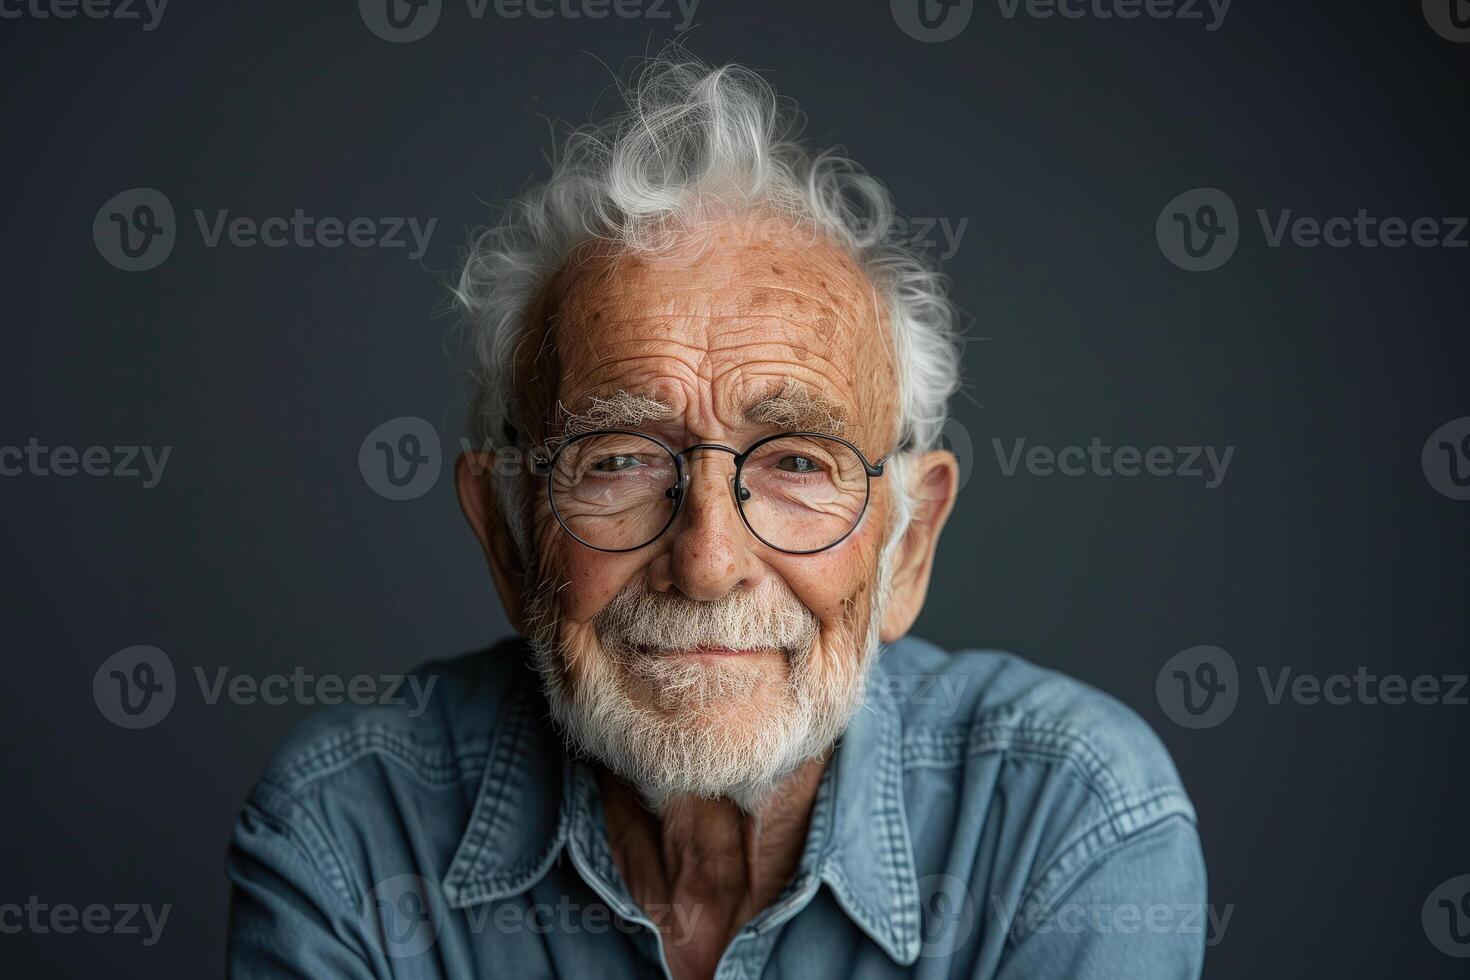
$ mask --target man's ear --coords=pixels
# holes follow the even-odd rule
[[[893,642],[908,632],[923,606],[940,533],[954,505],[958,490],[959,464],[953,453],[945,450],[935,450],[922,455],[908,467],[908,486],[913,505],[911,519],[894,556],[889,595],[880,630],[880,639],[884,642]]]
[[[495,470],[496,454],[486,451],[470,451],[459,455],[455,469],[456,490],[462,510],[485,553],[493,580],[510,623],[517,632],[524,633],[524,567],[500,506],[494,483],[495,479],[517,479],[516,472],[497,474]]]

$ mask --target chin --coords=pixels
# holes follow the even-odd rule
[[[575,681],[540,658],[553,717],[576,748],[614,772],[640,794],[649,808],[660,812],[679,797],[728,798],[746,812],[756,813],[794,770],[826,752],[851,716],[850,706],[833,701],[837,691],[801,692],[787,656],[774,654],[770,657],[653,655],[625,665],[605,656],[581,657]]]

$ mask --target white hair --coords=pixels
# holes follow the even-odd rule
[[[935,447],[946,419],[948,399],[959,385],[954,313],[946,279],[929,257],[908,240],[907,225],[884,185],[837,151],[813,153],[795,141],[801,115],[756,73],[733,64],[713,69],[672,46],[642,66],[623,90],[626,112],[568,132],[547,181],[529,188],[507,203],[497,222],[473,238],[453,292],[468,324],[472,383],[470,432],[481,447],[508,448],[532,421],[518,418],[514,366],[528,315],[575,249],[592,242],[621,251],[653,251],[669,241],[669,232],[696,225],[716,210],[768,214],[819,235],[845,250],[866,276],[886,314],[898,382],[898,443],[915,452]],[[498,480],[507,517],[524,551],[518,480]],[[909,502],[901,491],[896,525],[906,526]]]

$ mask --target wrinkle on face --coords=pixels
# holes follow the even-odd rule
[[[581,429],[603,404],[647,400],[638,424],[597,426],[636,428],[661,437],[675,449],[697,442],[715,442],[743,449],[761,436],[790,428],[839,433],[874,459],[889,453],[896,435],[897,381],[888,328],[872,286],[843,250],[801,229],[789,235],[758,233],[735,223],[704,228],[698,246],[678,249],[670,256],[585,250],[550,285],[518,350],[528,361],[516,376],[537,381],[519,389],[519,407],[535,442],[556,438],[570,423]],[[541,496],[535,511],[535,539],[543,566],[557,569],[564,642],[583,656],[596,655],[590,621],[636,575],[666,578],[681,525],[693,520],[722,521],[720,543],[744,565],[781,577],[822,623],[820,656],[855,657],[851,632],[867,621],[887,519],[884,481],[875,479],[868,514],[850,538],[826,552],[805,556],[786,555],[763,546],[741,526],[728,494],[716,492],[730,461],[701,455],[692,467],[702,485],[672,529],[648,547],[621,555],[592,551],[562,533]],[[709,549],[688,547],[677,552],[690,560],[710,560]],[[732,576],[737,560],[719,562]]]

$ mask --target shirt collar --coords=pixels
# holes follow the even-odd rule
[[[920,948],[920,916],[918,887],[902,790],[902,725],[896,707],[884,698],[869,698],[858,710],[824,771],[797,877],[815,875],[828,884],[842,910],[893,959],[906,967],[916,961]],[[537,677],[528,671],[520,678],[488,747],[485,772],[469,822],[442,884],[447,902],[456,909],[525,892],[544,877],[574,833],[593,864],[617,882],[604,834],[590,835],[587,813],[578,811],[578,763],[567,755],[562,738],[551,728]]]

